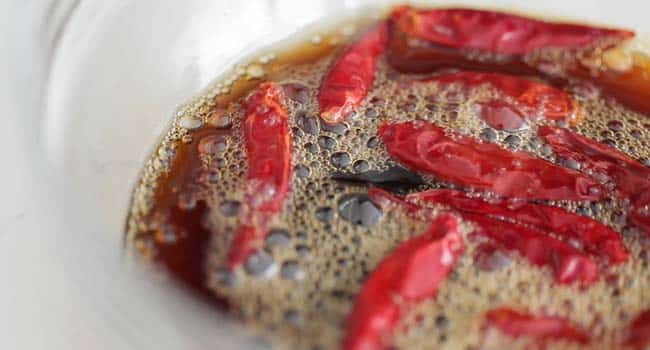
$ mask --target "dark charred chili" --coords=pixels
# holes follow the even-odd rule
[[[475,214],[469,210],[462,213],[464,218],[474,223],[476,227],[475,234],[489,238],[500,247],[506,250],[515,251],[534,265],[551,267],[557,282],[564,284],[570,284],[575,282],[587,285],[596,281],[599,276],[598,267],[592,259],[571,245],[553,237],[546,231],[535,227],[531,227],[515,222],[506,221],[502,218],[483,216],[488,213]],[[421,205],[412,200],[413,196],[402,199],[380,189],[375,188],[369,190],[369,196],[378,205],[382,207],[394,205],[415,216],[426,218],[427,207]],[[453,203],[443,203],[455,209],[459,209]],[[478,204],[482,200],[476,199]]]
[[[585,344],[589,342],[589,337],[585,331],[572,324],[568,319],[556,316],[537,316],[521,312],[505,307],[501,307],[488,311],[485,316],[486,320],[485,327],[495,327],[501,332],[515,338],[522,336],[532,337],[538,340],[548,340],[563,339],[580,343]]]
[[[637,350],[641,350],[646,349],[650,344],[650,308],[640,313],[630,324],[627,329],[625,344]]]
[[[488,202],[479,198],[468,196],[466,192],[446,189],[434,189],[405,196],[407,202],[423,204],[440,204],[449,206],[459,211],[488,216],[492,218],[514,222],[532,226],[542,231],[552,232],[565,240],[572,242],[594,257],[601,257],[611,264],[617,264],[627,261],[629,254],[622,241],[621,237],[616,231],[597,221],[587,217],[575,214],[561,208],[540,204],[529,203],[522,201],[501,200]]]
[[[552,121],[560,121],[572,125],[578,123],[582,117],[577,102],[567,93],[561,90],[545,84],[510,75],[495,73],[463,72],[445,74],[426,79],[422,82],[434,82],[442,86],[453,84],[459,85],[467,92],[482,86],[488,86],[496,93],[490,100],[479,102],[480,110],[480,116],[491,126],[497,129],[508,130],[517,130],[523,128],[531,121],[541,118]]]
[[[267,232],[267,221],[271,215],[280,211],[284,199],[288,193],[291,173],[291,138],[289,133],[287,111],[282,101],[283,97],[281,88],[273,83],[264,83],[244,102],[245,116],[242,128],[248,163],[248,174],[245,180],[244,197],[244,206],[239,219],[242,224],[237,230],[228,255],[230,266],[234,267],[240,265],[260,244]]]
[[[390,334],[402,315],[403,303],[416,303],[436,296],[439,286],[448,276],[463,250],[464,246],[459,220],[449,213],[443,213],[431,223],[426,232],[403,243],[381,261],[365,283],[356,300],[353,310],[348,319],[347,332],[343,342],[343,349],[354,350],[385,349],[390,343]],[[397,300],[401,300],[402,306]]]
[[[325,77],[319,91],[318,98],[321,118],[328,123],[338,123],[343,121],[364,99],[371,88],[374,78],[378,58],[384,52],[387,39],[387,22],[381,22],[363,35],[360,39],[345,50],[341,57],[339,57]]]
[[[501,196],[528,199],[569,200],[599,200],[603,194],[602,187],[594,180],[575,171],[561,167],[523,152],[510,151],[495,144],[482,142],[472,137],[445,130],[431,123],[417,121],[411,122],[383,124],[379,130],[379,134],[392,158],[418,172],[436,176],[443,180],[460,185],[493,192]]]

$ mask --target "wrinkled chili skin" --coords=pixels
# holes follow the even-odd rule
[[[650,203],[650,169],[639,162],[613,148],[609,147],[587,137],[578,134],[568,129],[546,126],[541,126],[538,131],[540,138],[550,145],[556,155],[574,160],[580,163],[583,170],[588,170],[595,176],[601,179],[617,191],[621,197],[631,200],[631,206],[628,219],[633,225],[650,235],[650,212],[644,208]]]
[[[242,125],[242,130],[248,164],[248,173],[244,183],[244,199],[242,213],[239,219],[241,225],[236,232],[228,255],[230,267],[239,266],[260,244],[267,232],[266,224],[270,216],[281,210],[283,201],[289,190],[291,174],[291,137],[289,131],[287,110],[283,103],[284,96],[280,87],[274,83],[264,83],[244,102],[245,118]]]
[[[477,224],[476,233],[491,239],[505,249],[517,252],[534,265],[551,267],[556,281],[561,284],[579,283],[583,285],[589,285],[597,281],[599,277],[599,270],[597,264],[590,258],[569,244],[559,240],[539,230],[519,224],[511,223],[486,217],[481,215],[465,213],[463,217]]]
[[[584,251],[595,257],[602,257],[611,264],[618,264],[627,261],[629,254],[622,241],[621,237],[616,231],[601,223],[588,217],[575,214],[561,208],[540,204],[504,200],[487,202],[479,198],[469,197],[465,192],[447,189],[436,189],[406,195],[405,201],[410,203],[439,204],[447,205],[459,211],[488,216],[492,218],[511,221],[532,226],[542,231],[552,232],[566,240],[570,240],[581,246]]]
[[[578,134],[568,129],[544,125],[538,129],[538,136],[549,145],[557,156],[574,160],[581,164],[582,170],[588,170],[596,176],[611,184],[623,197],[633,198],[650,186],[650,169],[639,162],[613,148],[589,138]]]
[[[321,117],[325,122],[333,124],[342,122],[357,107],[361,104],[372,87],[378,59],[383,53],[386,47],[387,37],[387,22],[381,22],[367,32],[357,41],[347,48],[334,64],[325,77],[320,88],[318,96]]]
[[[626,332],[625,345],[629,346],[636,350],[640,350],[647,349],[648,346],[650,346],[650,308],[640,313],[630,324],[627,328]]]
[[[394,21],[389,21],[389,37],[386,56],[389,64],[397,70],[403,73],[429,73],[442,68],[455,68],[467,70],[486,71],[496,71],[506,73],[525,75],[537,74],[538,70],[524,62],[522,57],[509,55],[492,55],[492,59],[479,61],[469,58],[466,51],[434,44],[420,39],[415,38],[397,28]]]
[[[468,210],[464,211],[453,202],[445,202],[446,205],[461,212],[463,218],[473,222],[475,226],[474,234],[488,238],[498,247],[510,251],[515,251],[534,265],[539,266],[547,266],[553,271],[555,279],[558,283],[565,284],[579,283],[586,286],[598,281],[599,275],[598,265],[591,258],[579,251],[571,245],[551,236],[548,231],[539,228],[526,226],[519,223],[507,221],[487,216],[488,213],[481,213],[477,214]],[[424,201],[414,199],[413,194],[404,199],[395,196],[381,189],[373,188],[368,193],[373,202],[383,208],[394,205],[419,218],[423,217],[422,213],[426,214],[428,207],[421,205]]]
[[[437,68],[450,67],[517,72],[521,74],[530,74],[539,70],[525,61],[525,55],[550,48],[578,51],[597,46],[601,49],[608,48],[634,36],[634,32],[561,23],[552,23],[498,12],[466,9],[442,9],[420,10],[405,6],[396,8],[391,14],[390,21],[389,63],[402,72],[429,72]],[[480,60],[472,57],[482,57]]]
[[[522,336],[526,336],[534,338],[538,340],[546,340],[563,339],[580,343],[586,345],[589,341],[589,336],[585,331],[575,326],[567,319],[555,316],[537,316],[519,312],[506,307],[502,307],[488,311],[485,316],[486,322],[485,327],[495,327],[501,332],[515,338]]]
[[[494,53],[513,55],[521,55],[548,48],[581,48],[586,47],[606,38],[625,39],[633,37],[635,33],[628,31],[595,27],[573,24],[548,22],[499,12],[469,9],[443,9],[419,10],[408,7],[400,7],[392,11],[391,18],[401,30],[415,37],[444,46],[460,49],[476,49]]]
[[[378,133],[392,158],[418,172],[439,177],[442,181],[447,181],[460,185],[493,192],[504,197],[528,199],[594,201],[603,197],[603,189],[596,181],[575,171],[561,167],[523,152],[510,151],[495,144],[482,142],[472,137],[449,131],[449,135],[441,128],[431,123],[420,121],[399,123],[386,123],[380,126]]]
[[[347,326],[347,333],[344,339],[342,348],[347,350],[387,349],[390,336],[401,316],[401,309],[406,305],[402,303],[416,303],[436,296],[439,285],[445,280],[463,251],[464,245],[459,220],[451,214],[443,213],[435,219],[424,233],[406,241],[385,257],[370,275],[356,299],[353,310],[348,319]],[[397,299],[401,299],[402,305],[397,303]]]
[[[466,71],[454,73],[438,75],[421,81],[425,83],[436,83],[441,86],[446,86],[452,84],[460,85],[467,92],[482,86],[488,86],[496,92],[497,96],[491,101],[481,102],[481,109],[480,116],[492,127],[502,130],[518,130],[527,125],[528,121],[534,121],[539,117],[549,121],[564,122],[570,125],[576,125],[582,117],[577,102],[567,93],[549,85],[515,76],[497,73],[490,73]]]

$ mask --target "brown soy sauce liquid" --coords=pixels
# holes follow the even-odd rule
[[[221,140],[233,133],[232,120],[226,110],[262,82],[263,80],[241,77],[231,85],[221,88],[212,88],[218,92],[209,102],[201,101],[198,113],[190,112],[186,114],[193,120],[201,120],[201,128],[190,132],[174,127],[166,134],[163,143],[158,149],[158,153],[151,159],[164,164],[157,167],[145,168],[139,186],[143,185],[149,177],[155,177],[155,190],[139,191],[150,194],[148,200],[139,201],[137,189],[132,202],[132,208],[127,224],[128,239],[147,257],[163,265],[170,274],[220,309],[227,307],[227,301],[216,296],[206,287],[205,256],[211,232],[202,222],[211,210],[206,201],[195,195],[198,177],[209,183],[220,181],[218,172],[201,173],[202,164],[200,146],[195,140],[212,140],[210,147],[219,149]],[[281,54],[277,59],[273,53],[266,56],[269,62],[263,65],[265,72],[264,80],[282,79],[287,66],[305,64],[320,59],[336,50],[337,45],[317,45],[306,43]],[[237,203],[232,203],[231,208],[225,210],[235,212]],[[333,42],[338,37],[332,36],[328,41]],[[142,226],[154,227],[145,231]],[[268,61],[262,56],[261,62]],[[253,64],[259,68],[263,64]],[[153,187],[148,182],[145,187]]]
[[[426,75],[401,74],[381,60],[372,91],[354,117],[342,125],[328,126],[319,122],[316,98],[321,79],[346,42],[355,38],[345,30],[338,30],[281,53],[263,55],[236,68],[234,73],[182,108],[142,172],[134,192],[127,224],[127,242],[140,254],[219,309],[225,309],[261,333],[277,348],[324,349],[336,348],[345,329],[344,322],[366,277],[386,253],[424,227],[398,212],[383,212],[373,206],[362,216],[350,209],[366,202],[367,183],[360,181],[340,181],[368,171],[385,172],[396,167],[375,135],[381,121],[428,120],[516,150],[526,151],[553,162],[561,162],[535,135],[535,126],[516,132],[495,131],[478,118],[473,105],[476,96],[460,96],[458,87],[414,86],[407,81]],[[470,243],[452,278],[443,285],[437,298],[423,303],[406,315],[394,342],[398,348],[465,348],[479,344],[480,314],[503,303],[548,310],[599,332],[605,345],[617,343],[622,328],[639,309],[650,307],[650,273],[644,251],[648,244],[634,232],[625,235],[625,242],[632,254],[631,261],[616,269],[615,283],[600,283],[585,292],[555,285],[549,272],[531,266],[514,255],[495,267],[477,266],[473,259],[478,244]],[[293,173],[290,194],[283,211],[272,223],[271,231],[260,252],[251,258],[241,270],[231,274],[225,267],[225,256],[234,230],[242,196],[240,188],[248,170],[238,124],[242,121],[241,100],[262,81],[275,81],[284,87],[291,128]],[[573,79],[562,86],[579,100],[589,122],[578,125],[578,132],[608,144],[646,163],[650,156],[650,119],[609,100],[593,83]],[[623,232],[626,224],[626,204],[613,199],[600,203],[550,202],[601,221]],[[403,192],[449,186],[444,182],[411,174],[391,189]],[[522,71],[518,74],[531,76],[529,71]]]

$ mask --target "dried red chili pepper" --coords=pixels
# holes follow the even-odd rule
[[[546,340],[563,339],[580,343],[585,344],[589,342],[589,337],[585,331],[575,326],[567,319],[556,316],[536,316],[516,311],[506,307],[502,307],[491,310],[486,313],[486,327],[495,327],[503,333],[513,337],[528,336],[540,340]]]
[[[420,121],[391,124],[383,124],[378,131],[392,158],[419,172],[436,176],[442,179],[456,184],[494,192],[500,196],[529,199],[568,200],[599,200],[603,193],[601,186],[592,179],[575,171],[561,167],[523,152],[510,151],[495,144],[481,142],[475,138],[449,131],[450,136],[445,134],[445,130],[433,124]]]
[[[509,14],[490,11],[467,9],[448,9],[418,10],[408,7],[401,7],[392,12],[391,18],[401,30],[411,35],[436,44],[459,49],[476,49],[495,53],[520,55],[547,48],[579,48],[588,46],[600,40],[608,38],[624,39],[632,37],[634,32],[564,23],[553,23]]]
[[[649,309],[642,312],[632,321],[628,327],[625,341],[625,345],[632,347],[635,349],[640,350],[647,349],[648,346],[650,346],[650,309]]]
[[[460,84],[465,90],[469,90],[488,85],[497,93],[490,101],[481,102],[481,117],[492,127],[505,130],[517,130],[522,128],[530,121],[535,121],[538,117],[553,121],[562,121],[574,126],[582,117],[577,102],[566,92],[545,84],[514,76],[496,73],[460,72],[441,75],[426,79],[424,82],[434,82],[443,86],[451,84]]]
[[[621,196],[628,198],[632,201],[629,215],[629,219],[632,224],[650,235],[650,210],[646,209],[650,201],[650,170],[639,162],[613,148],[609,147],[587,137],[578,134],[570,130],[549,126],[541,126],[538,131],[538,135],[548,144],[558,156],[572,160],[580,164],[583,170],[588,170],[593,176],[609,184],[619,192]]]
[[[403,243],[381,261],[365,283],[356,300],[353,310],[348,319],[347,333],[343,342],[343,348],[347,350],[368,349],[384,349],[386,339],[400,318],[403,305],[398,304],[397,298],[403,303],[416,303],[436,296],[439,286],[451,271],[462,252],[464,245],[460,225],[457,219],[451,214],[443,213],[431,223],[426,232]]]
[[[613,185],[624,197],[631,198],[650,187],[650,169],[628,156],[612,148],[567,129],[549,126],[541,126],[538,131],[538,135],[548,144],[558,156],[576,161],[582,169],[590,171],[593,177],[600,179]]]
[[[583,250],[593,256],[602,257],[612,264],[618,264],[626,261],[629,254],[622,241],[621,237],[616,231],[601,223],[590,218],[572,213],[564,209],[556,207],[519,201],[502,200],[498,202],[490,201],[489,203],[479,198],[469,196],[464,192],[445,189],[435,189],[416,193],[406,196],[405,201],[412,203],[430,203],[447,205],[462,212],[466,212],[488,216],[492,218],[510,221],[532,226],[539,230],[553,233],[582,247]]]
[[[534,265],[551,267],[557,282],[564,284],[569,284],[577,282],[587,285],[596,281],[599,276],[598,268],[595,262],[572,246],[549,235],[547,231],[500,219],[484,216],[489,213],[477,214],[466,210],[462,215],[466,219],[475,223],[476,227],[475,233],[490,239],[505,250],[516,251]],[[426,208],[414,202],[413,196],[403,200],[381,189],[371,189],[368,194],[374,202],[383,208],[392,203],[404,209],[411,214],[426,212]],[[454,203],[445,203],[455,209]]]
[[[595,262],[572,246],[536,229],[517,224],[494,219],[471,213],[466,213],[462,216],[478,225],[476,233],[490,238],[505,249],[516,251],[534,265],[551,267],[556,281],[562,284],[568,284],[579,282],[587,285],[597,281],[599,274],[598,268]]]
[[[248,173],[244,187],[244,205],[239,222],[246,223],[237,230],[229,252],[229,262],[232,267],[241,264],[250,253],[254,251],[267,232],[266,223],[270,215],[278,212],[281,208],[282,202],[288,193],[291,173],[291,139],[289,133],[287,111],[282,102],[282,89],[274,83],[264,83],[244,102],[245,118],[242,128],[248,163]]]
[[[325,77],[320,89],[318,97],[321,118],[328,123],[338,123],[344,120],[365,98],[373,83],[378,57],[384,52],[387,39],[387,22],[382,22],[365,33],[357,42],[350,46],[334,64]]]
[[[487,65],[498,66],[502,69],[522,72],[536,70],[523,60],[525,55],[549,48],[577,50],[595,47],[607,48],[633,36],[634,32],[564,23],[552,23],[498,12],[466,9],[445,9],[419,10],[406,6],[395,8],[390,17],[391,30],[389,60],[397,69],[407,72],[424,72],[446,66],[466,68],[493,68]]]

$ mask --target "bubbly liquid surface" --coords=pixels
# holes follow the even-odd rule
[[[303,349],[337,349],[345,330],[345,321],[365,278],[388,252],[410,237],[423,231],[426,226],[396,210],[383,211],[367,199],[368,183],[338,180],[341,176],[388,169],[395,166],[375,132],[380,122],[422,119],[566,166],[571,160],[556,158],[551,149],[535,136],[537,124],[516,132],[495,131],[479,118],[476,103],[495,93],[486,87],[463,96],[458,87],[411,83],[422,76],[398,74],[381,59],[372,90],[360,109],[344,124],[329,127],[320,122],[316,97],[321,80],[345,42],[355,36],[346,28],[278,55],[266,55],[236,68],[232,78],[227,78],[181,109],[151,158],[146,162],[133,195],[127,226],[128,243],[148,259],[165,267],[168,273],[239,318],[275,347]],[[608,224],[621,233],[632,256],[627,263],[607,269],[600,281],[586,290],[554,283],[551,270],[532,266],[513,253],[479,264],[474,258],[479,241],[471,240],[450,278],[443,283],[437,297],[410,308],[395,332],[395,346],[405,349],[433,348],[464,349],[479,346],[484,312],[501,305],[564,316],[589,330],[595,340],[590,347],[607,349],[621,343],[624,328],[640,310],[650,308],[649,240],[625,224],[629,203],[613,198],[597,203],[558,202],[554,204]],[[293,174],[290,193],[280,214],[274,219],[262,249],[233,274],[226,267],[226,254],[236,228],[247,164],[240,126],[243,116],[240,103],[250,90],[266,79],[284,86],[292,139]],[[575,129],[582,134],[606,143],[646,164],[650,163],[650,118],[625,108],[603,95],[590,83],[574,81],[562,87],[573,94],[584,110],[585,120]],[[514,340],[499,334],[488,334],[486,348],[523,347],[527,339]],[[402,192],[451,186],[428,176],[398,190]],[[550,344],[560,348],[579,346],[558,341]]]

